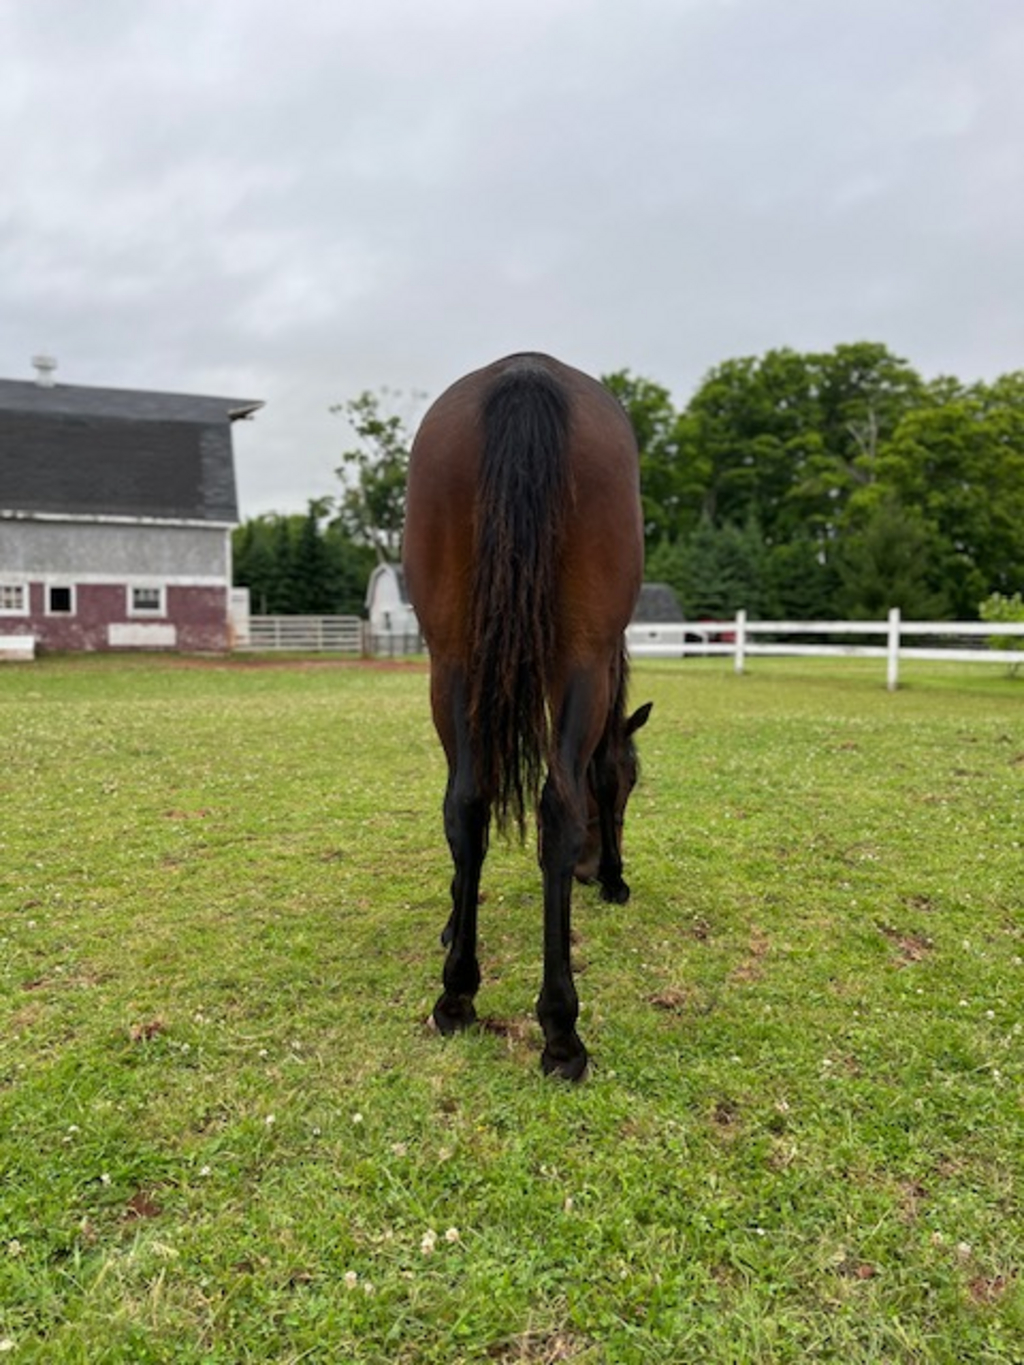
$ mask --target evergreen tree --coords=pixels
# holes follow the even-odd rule
[[[898,606],[906,619],[942,619],[947,609],[946,600],[929,584],[929,535],[920,516],[904,508],[894,496],[888,496],[879,503],[860,531],[847,537],[837,558],[840,587],[838,594],[838,616],[851,619],[878,620],[884,618],[890,608]]]

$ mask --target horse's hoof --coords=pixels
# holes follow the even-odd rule
[[[472,1000],[467,997],[449,997],[443,995],[437,1002],[432,1013],[432,1018],[437,1031],[443,1036],[449,1036],[466,1030],[475,1024],[477,1017]]]
[[[602,899],[606,902],[616,904],[626,904],[630,898],[630,886],[620,878],[617,882],[609,884],[603,882],[601,890]]]
[[[541,1057],[541,1065],[544,1075],[571,1082],[579,1082],[587,1077],[589,1069],[589,1058],[585,1047],[579,1042],[577,1051],[566,1057],[556,1056],[546,1046]]]

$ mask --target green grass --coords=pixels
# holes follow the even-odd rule
[[[538,1066],[539,888],[533,853],[495,842],[485,872],[480,1010],[489,1027],[444,1043],[422,1027],[439,987],[449,865],[439,821],[443,763],[430,728],[423,671],[79,658],[3,668],[0,681],[0,1352],[19,1362],[555,1362],[1024,1361],[1024,966],[1024,687],[983,666],[907,666],[903,690],[887,695],[875,664],[771,661],[738,679],[718,660],[634,667],[633,701],[656,701],[626,833],[630,905],[612,908],[586,889],[575,896],[582,1034],[593,1055],[593,1078],[575,1089],[542,1079]]]

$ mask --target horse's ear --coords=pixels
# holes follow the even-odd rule
[[[626,735],[630,736],[645,725],[650,715],[653,706],[653,702],[648,702],[637,709],[629,718],[626,723]]]

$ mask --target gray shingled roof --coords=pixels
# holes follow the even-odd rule
[[[647,582],[642,585],[632,620],[637,623],[671,623],[682,622],[685,618],[677,597],[670,585],[659,582]]]
[[[248,400],[59,385],[48,388],[32,382],[0,380],[0,512],[25,512],[139,516],[234,522],[238,517],[230,423],[258,409],[263,403]]]

